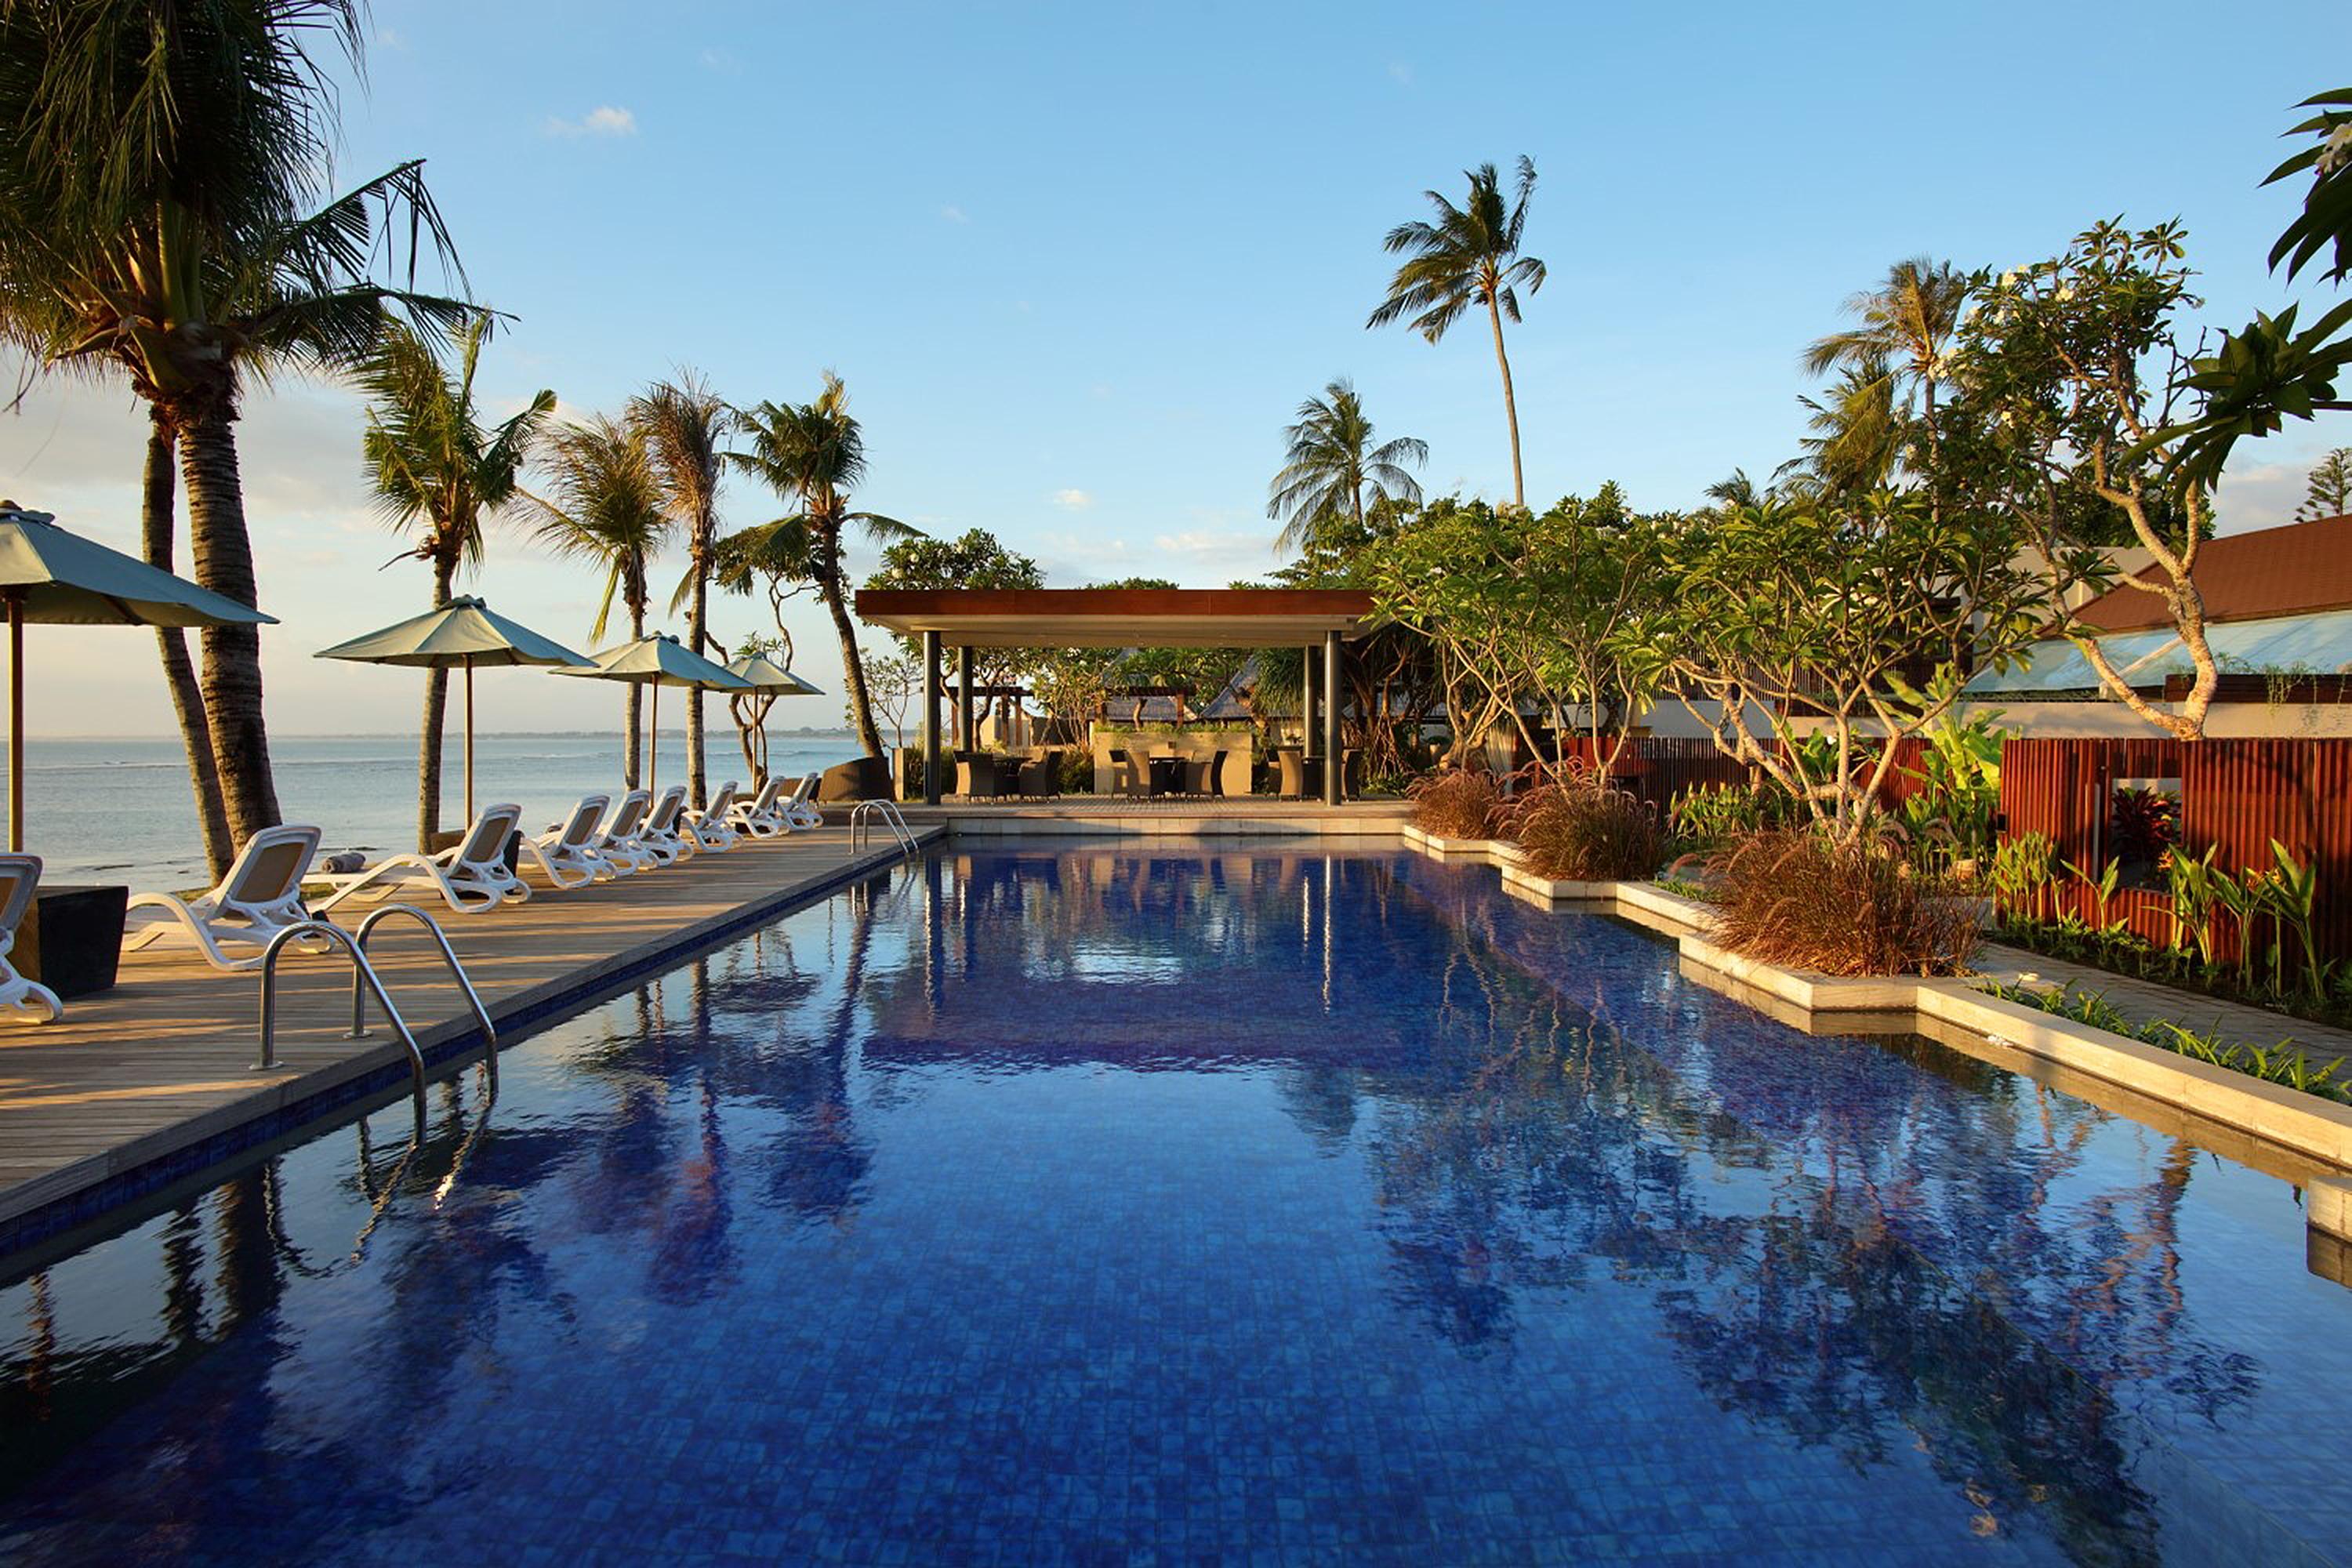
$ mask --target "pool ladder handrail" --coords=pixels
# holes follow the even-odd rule
[[[494,1025],[438,923],[423,910],[405,904],[387,904],[371,913],[353,933],[323,919],[312,918],[280,929],[270,939],[262,957],[258,1055],[252,1070],[273,1070],[277,1066],[274,1039],[277,1008],[277,963],[284,949],[297,941],[318,940],[343,950],[352,962],[352,1023],[346,1038],[365,1039],[364,1001],[371,992],[406,1052],[412,1074],[412,1098],[418,1128],[425,1126],[426,1066],[422,1049],[365,953],[365,943],[375,927],[389,916],[404,915],[421,922],[434,941],[475,1016],[484,1037],[483,1062],[495,1085],[498,1044]]]
[[[904,854],[911,858],[919,846],[903,815],[893,802],[877,796],[859,803],[852,812],[850,821],[851,836],[849,852],[853,857],[863,848],[869,830],[871,818],[878,815],[892,832]]]

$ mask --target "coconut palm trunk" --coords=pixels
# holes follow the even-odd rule
[[[447,703],[448,675],[446,669],[437,667],[426,668],[420,740],[417,834],[419,853],[431,855],[438,848],[445,731]],[[459,561],[453,553],[435,557],[432,606],[438,609],[450,602]]]
[[[272,776],[264,711],[258,628],[247,624],[207,627],[202,633],[201,692],[210,728],[209,739],[229,829],[239,843],[282,820]],[[201,585],[248,606],[257,604],[256,573],[243,508],[232,405],[222,396],[177,424],[181,472],[188,500],[191,550],[196,580]]]
[[[210,729],[195,669],[180,627],[155,627],[159,654],[187,759],[206,862],[213,879],[225,875],[236,851],[236,840],[230,833],[213,754]],[[152,405],[142,493],[142,552],[148,563],[166,572],[175,571],[176,444],[173,433],[161,409]]]
[[[698,810],[708,804],[706,773],[704,693],[702,688],[688,688],[685,730],[688,750],[688,779],[690,803]],[[709,568],[706,558],[698,558],[692,563],[693,576],[688,611],[688,647],[698,654],[707,654],[706,617]]]
[[[841,592],[838,573],[829,574],[821,585],[822,595],[836,629],[842,650],[845,681],[850,712],[866,755],[879,759],[887,754],[872,713],[871,701],[853,622]]]
[[[1515,505],[1521,510],[1526,510],[1520,437],[1511,371],[1505,346],[1501,310],[1495,292],[1489,291],[1488,303],[1507,415],[1513,471]]]

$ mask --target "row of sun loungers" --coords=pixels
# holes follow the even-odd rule
[[[750,801],[739,798],[735,784],[724,784],[699,812],[686,806],[684,786],[671,786],[656,799],[643,790],[584,796],[562,821],[541,835],[519,834],[522,808],[504,802],[485,807],[453,847],[438,855],[398,854],[354,870],[320,873],[314,869],[322,834],[317,826],[287,825],[254,834],[217,886],[193,900],[158,891],[133,896],[128,909],[155,910],[160,915],[127,936],[125,952],[184,938],[216,968],[232,971],[256,969],[275,935],[346,903],[382,903],[403,892],[430,891],[457,914],[479,914],[533,896],[516,868],[534,865],[551,889],[564,890],[642,873],[701,854],[724,853],[744,838],[768,838],[822,825],[812,797],[818,775],[811,772],[789,795],[773,777]],[[38,856],[0,855],[0,1005],[59,1017],[63,1007],[49,989],[18,975],[6,961],[16,929],[32,905],[42,868]],[[331,890],[314,905],[306,901],[306,891],[324,883]],[[516,868],[508,865],[509,841],[517,840]]]

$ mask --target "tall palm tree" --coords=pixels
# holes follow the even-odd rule
[[[733,410],[691,369],[680,371],[675,380],[657,383],[629,403],[628,422],[644,435],[661,479],[669,513],[684,536],[688,560],[687,573],[670,604],[673,613],[683,604],[687,612],[687,646],[697,653],[725,652],[707,630],[707,604],[718,537],[718,493],[725,464],[723,445],[734,424]],[[686,731],[690,800],[698,810],[707,803],[703,690],[689,689]]]
[[[866,467],[863,431],[850,412],[843,380],[828,370],[819,397],[804,405],[765,403],[738,413],[740,429],[750,437],[751,451],[728,453],[729,460],[761,479],[797,511],[765,527],[781,539],[803,532],[803,556],[810,580],[827,608],[840,641],[849,710],[867,756],[884,756],[848,605],[845,531],[853,523],[877,543],[918,536],[919,531],[875,512],[849,510],[846,494],[864,479]]]
[[[1809,348],[1802,362],[1810,374],[1822,374],[1832,370],[1864,374],[1872,383],[1884,382],[1887,405],[1906,405],[1913,395],[1918,395],[1924,434],[1932,458],[1940,452],[1937,401],[1948,353],[1964,318],[1976,279],[1946,263],[1920,256],[1894,263],[1882,285],[1850,296],[1845,309],[1858,320],[1854,327],[1822,337]],[[1849,395],[1857,389],[1849,382],[1843,394]]]
[[[590,637],[604,640],[616,601],[625,609],[632,638],[644,637],[650,601],[649,568],[672,527],[657,468],[645,435],[623,421],[599,416],[572,425],[555,426],[545,435],[543,462],[551,473],[551,498],[523,494],[541,542],[563,557],[585,562],[604,572],[605,581]],[[627,688],[625,784],[635,789],[642,775],[641,687],[632,682]]]
[[[1515,505],[1526,510],[1518,423],[1503,328],[1503,320],[1522,321],[1517,290],[1537,293],[1547,276],[1543,261],[1519,254],[1536,174],[1531,159],[1524,155],[1517,162],[1514,200],[1507,202],[1494,164],[1465,172],[1470,186],[1467,202],[1459,208],[1433,189],[1423,193],[1438,215],[1436,223],[1419,221],[1400,225],[1386,235],[1384,249],[1406,257],[1390,283],[1388,296],[1367,321],[1370,329],[1411,317],[1409,324],[1434,344],[1471,305],[1485,306],[1489,315],[1501,379],[1511,447]]]
[[[1286,463],[1271,482],[1267,514],[1284,524],[1276,548],[1301,552],[1318,540],[1336,519],[1350,521],[1359,539],[1365,533],[1367,504],[1386,499],[1416,505],[1422,498],[1421,487],[1402,465],[1423,466],[1427,461],[1427,443],[1412,437],[1398,437],[1374,447],[1375,432],[1350,382],[1343,376],[1328,384],[1323,396],[1307,399],[1298,406],[1298,422],[1286,429]]]
[[[310,44],[331,38],[356,66],[363,33],[358,0],[85,0],[70,5],[0,0],[0,333],[43,364],[124,376],[174,446],[188,507],[194,576],[205,586],[250,605],[257,596],[233,431],[246,386],[278,368],[350,365],[374,342],[386,304],[399,304],[429,331],[446,331],[474,313],[464,302],[376,283],[403,226],[455,269],[447,236],[415,163],[404,164],[320,205],[336,134],[333,90]],[[216,776],[228,827],[239,838],[279,819],[266,738],[257,630],[233,625],[202,633],[201,725],[178,686],[184,738],[211,751],[190,763]],[[170,562],[169,515],[145,520],[148,555]],[[149,504],[169,504],[165,487],[150,485]]]
[[[424,561],[433,571],[433,606],[447,605],[460,567],[478,564],[484,545],[483,522],[519,499],[522,465],[556,405],[553,391],[541,388],[523,411],[495,426],[484,425],[474,390],[481,344],[488,331],[488,319],[476,319],[458,336],[454,381],[424,335],[394,321],[356,373],[356,383],[371,400],[362,443],[365,470],[380,508],[395,530],[415,530],[418,542],[401,557]],[[419,755],[418,849],[429,854],[437,847],[447,671],[428,669]]]

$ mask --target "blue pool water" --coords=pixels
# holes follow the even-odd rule
[[[434,1135],[405,1164],[404,1107],[323,1135],[0,1290],[0,1557],[41,1562],[1268,1562],[2323,1563],[2351,1536],[2352,1293],[2308,1274],[2292,1186],[1927,1041],[1804,1037],[1679,976],[1671,946],[1611,920],[1529,910],[1497,897],[1493,872],[1377,856],[1044,848],[932,859],[804,910],[515,1047],[487,1110],[474,1072],[436,1091]]]

